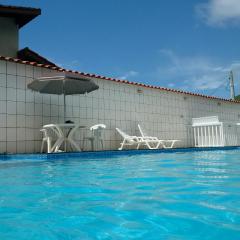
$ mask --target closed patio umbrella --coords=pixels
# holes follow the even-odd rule
[[[50,76],[38,78],[29,83],[27,87],[32,90],[35,91],[42,93],[51,94],[64,95],[64,121],[65,123],[66,113],[66,95],[83,94],[91,92],[98,89],[100,87],[96,84],[90,79],[81,78],[79,75],[72,73],[67,73],[65,72],[60,75],[52,76]]]

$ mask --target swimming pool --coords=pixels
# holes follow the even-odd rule
[[[0,240],[16,239],[20,240],[33,239],[64,239],[151,239],[239,239],[240,233],[240,149],[230,150],[162,152],[129,152],[100,154],[57,155],[49,159],[42,157],[23,157],[4,161],[0,161]]]

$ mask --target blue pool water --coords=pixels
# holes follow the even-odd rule
[[[240,239],[240,150],[188,152],[141,154],[87,155],[76,157],[60,155],[55,159],[22,160],[0,161],[0,240],[16,239],[21,240],[38,240],[107,239],[167,239],[171,240],[206,239]]]

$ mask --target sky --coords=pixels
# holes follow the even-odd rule
[[[42,8],[42,14],[27,25],[22,28],[20,34],[20,48],[28,47],[64,68],[132,81],[198,93],[228,98],[230,97],[228,83],[229,71],[233,70],[236,94],[240,94],[240,0],[192,0],[188,1],[172,0],[55,0],[48,1],[44,0],[0,0],[0,4],[35,7]]]

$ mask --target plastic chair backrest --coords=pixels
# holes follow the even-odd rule
[[[138,123],[138,126],[141,136],[144,137],[148,136],[146,133]]]
[[[40,130],[43,134],[44,139],[45,138],[48,138],[49,137],[47,129],[40,129]]]
[[[129,138],[130,136],[118,128],[116,128],[116,129],[120,135],[124,138]]]
[[[102,132],[102,130],[106,128],[106,125],[104,124],[95,124],[97,125],[92,125],[94,126],[90,127],[90,129],[93,133],[93,136],[96,137],[101,138]]]

